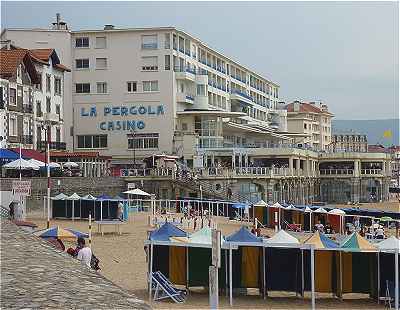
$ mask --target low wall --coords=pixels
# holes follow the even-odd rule
[[[124,180],[119,177],[99,177],[101,178],[93,177],[56,177],[51,179],[51,196],[54,196],[61,192],[70,195],[76,192],[77,194],[82,196],[90,193],[95,196],[106,194],[111,196],[115,196],[126,190],[126,186]],[[43,208],[43,202],[42,197],[47,194],[47,178],[32,178],[30,179],[24,178],[24,180],[31,180],[31,196],[27,197],[27,211]],[[12,191],[12,181],[19,179],[5,178],[0,178],[0,187],[2,191]]]

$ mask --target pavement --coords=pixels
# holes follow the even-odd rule
[[[49,243],[29,233],[22,230],[6,219],[1,219],[1,254],[1,292],[0,309],[7,309],[131,309],[152,309],[148,304],[114,284],[99,273],[88,268],[64,252],[58,251]]]

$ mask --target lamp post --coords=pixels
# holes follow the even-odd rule
[[[47,209],[47,228],[50,228],[50,200],[51,190],[50,186],[51,186],[50,165],[50,156],[49,152],[50,140],[50,133],[51,135],[50,127],[48,127],[44,124],[42,124],[41,128],[45,131],[46,141],[46,160],[47,180],[47,195],[46,199]]]
[[[135,129],[133,127],[128,135],[127,133],[128,141],[128,147],[129,145],[129,138],[132,138],[133,157],[133,167],[135,170],[136,164],[136,151],[135,153],[136,148],[135,143],[135,139],[134,139],[136,135]]]

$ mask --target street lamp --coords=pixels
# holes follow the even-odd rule
[[[129,138],[132,138],[133,157],[133,167],[135,170],[136,164],[136,151],[135,153],[136,148],[135,143],[135,139],[134,139],[136,135],[135,129],[133,127],[128,135],[127,133],[128,141],[128,147],[129,145]]]
[[[50,138],[51,131],[48,129],[50,129],[50,125],[49,123],[45,123],[41,125],[41,129],[45,132],[46,140],[46,163],[47,177],[47,195],[46,199],[47,209],[47,228],[50,228],[50,200],[51,190],[50,185],[51,187],[50,164],[50,157],[49,150],[50,142],[51,136]]]

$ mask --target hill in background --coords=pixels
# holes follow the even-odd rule
[[[400,145],[399,137],[399,133],[400,119],[380,119],[378,120],[332,120],[332,130],[333,134],[341,134],[350,132],[351,130],[357,133],[362,134],[367,134],[368,144],[381,144],[385,146]],[[392,138],[387,138],[383,136],[385,131],[390,130],[392,134]]]

